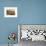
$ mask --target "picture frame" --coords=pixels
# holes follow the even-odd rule
[[[20,43],[22,40],[26,40],[27,41],[27,40],[31,40],[31,41],[46,41],[46,24],[18,24],[18,43]],[[22,31],[27,31],[28,30],[27,34],[26,34],[28,37],[26,38],[25,37],[22,37],[26,35],[23,35],[25,33],[23,32],[23,34],[22,34]],[[36,31],[35,33],[34,31]],[[32,31],[32,34],[31,34]],[[28,34],[28,35],[27,34]],[[29,37],[30,36],[30,37]],[[37,37],[36,37],[37,36]],[[22,38],[22,39],[21,39]]]
[[[4,17],[7,17],[5,18],[10,17],[19,17],[17,16],[18,12],[17,14],[18,10],[17,12],[18,7],[4,7]]]

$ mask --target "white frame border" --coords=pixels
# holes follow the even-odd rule
[[[18,25],[18,43],[20,43],[20,25]]]

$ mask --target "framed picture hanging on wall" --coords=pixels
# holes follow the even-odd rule
[[[17,14],[17,7],[4,7],[4,17],[18,17]]]

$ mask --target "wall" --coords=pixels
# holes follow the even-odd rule
[[[18,30],[17,29],[17,25],[20,24],[46,24],[46,0],[0,0],[0,44],[7,44],[8,42],[7,35],[8,37],[9,32],[16,32],[17,35]],[[18,8],[18,18],[4,18],[4,7],[9,7],[9,6],[13,7],[17,6]],[[16,42],[17,44],[17,40],[16,38]]]

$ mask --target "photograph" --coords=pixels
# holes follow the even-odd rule
[[[4,17],[17,17],[17,7],[4,7]]]
[[[41,44],[41,42],[45,42],[46,40],[46,25],[34,24],[19,24],[18,27],[18,41],[20,44],[18,45],[23,46],[27,46],[25,45],[31,46],[32,44],[33,42],[33,44],[36,43],[36,44],[40,42]]]

